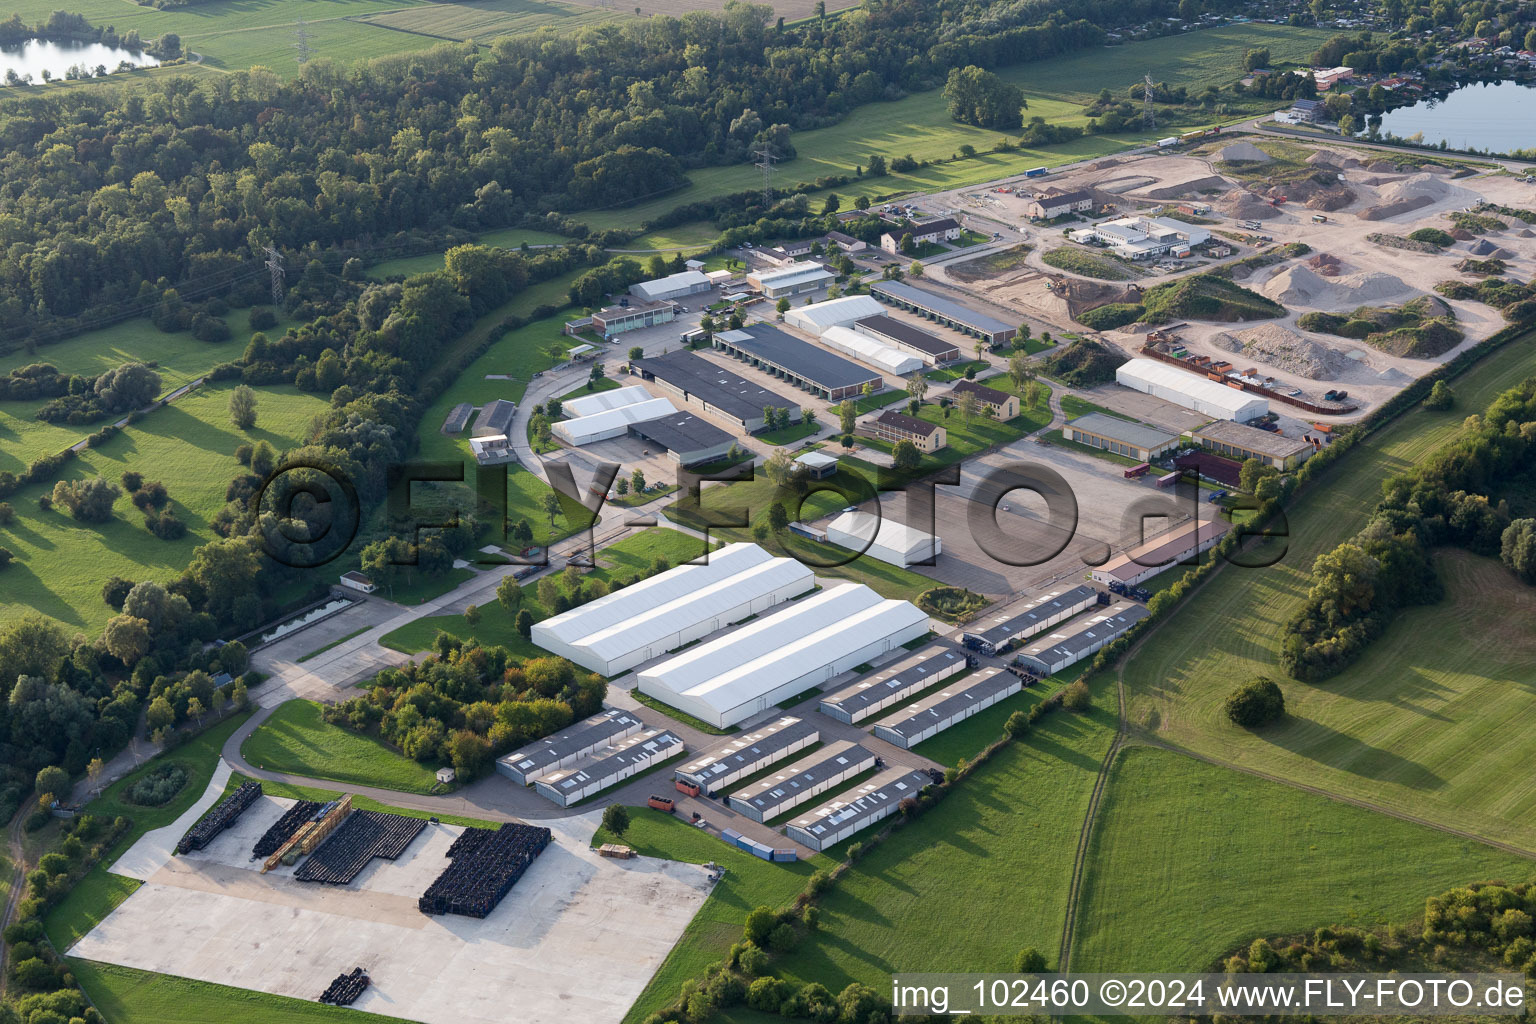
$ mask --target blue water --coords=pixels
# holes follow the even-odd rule
[[[1451,148],[1485,150],[1500,153],[1536,147],[1536,88],[1513,82],[1468,84],[1453,91],[1444,99],[1425,99],[1383,115],[1381,130],[1406,139],[1420,133],[1425,144],[1436,145],[1443,140]]]

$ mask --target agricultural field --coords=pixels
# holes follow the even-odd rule
[[[1404,612],[1356,664],[1321,686],[1287,685],[1277,663],[1282,626],[1306,598],[1312,561],[1360,528],[1380,495],[1381,482],[1454,439],[1467,412],[1480,408],[1532,371],[1527,346],[1518,340],[1493,353],[1456,381],[1457,412],[1409,411],[1349,456],[1346,467],[1323,476],[1289,514],[1282,558],[1268,569],[1227,568],[1217,574],[1179,610],[1173,623],[1155,632],[1125,664],[1131,726],[1176,746],[1433,820],[1487,838],[1536,849],[1530,812],[1536,801],[1528,773],[1515,767],[1528,759],[1530,746],[1515,724],[1530,713],[1532,695],[1520,681],[1528,676],[1530,637],[1504,629],[1517,607],[1529,613],[1533,600],[1493,563],[1443,549],[1434,555],[1448,587],[1445,602]],[[1220,706],[1235,683],[1267,674],[1281,681],[1287,697],[1287,719],[1256,736],[1229,724]]]
[[[383,280],[399,276],[407,277],[422,273],[441,271],[444,267],[444,253],[430,253],[382,261],[369,267],[366,275],[373,280]],[[484,233],[477,237],[476,244],[497,248],[516,249],[525,244],[533,246],[562,245],[572,240],[557,234],[537,230],[513,228]]]
[[[0,610],[9,615],[31,609],[58,619],[70,628],[97,631],[114,612],[101,598],[101,585],[112,574],[132,579],[170,580],[189,563],[193,549],[213,538],[210,522],[224,504],[227,483],[244,469],[233,456],[236,446],[266,440],[278,451],[303,443],[312,417],[329,407],[326,399],[285,386],[258,389],[258,423],[251,431],[238,431],[229,423],[228,402],[234,381],[202,386],[170,405],[155,410],[96,449],[86,450],[68,464],[59,479],[76,480],[98,475],[115,484],[125,470],[140,470],[147,481],[160,480],[167,487],[175,514],[188,526],[187,536],[175,541],[159,540],[144,527],[142,516],[125,495],[117,500],[114,519],[104,524],[78,522],[61,509],[41,510],[37,499],[51,490],[52,484],[23,487],[10,500],[18,515],[14,523],[0,531],[0,541],[17,556],[5,571],[5,588]]]
[[[531,32],[550,28],[565,32],[627,16],[618,10],[540,0],[469,0],[455,3],[432,3],[364,15],[354,19],[357,23],[420,37],[417,47],[431,40],[474,40],[484,43],[498,36]]]
[[[1515,883],[1536,877],[1536,862],[1466,839],[1160,749],[1132,745],[1117,755],[1095,826],[1085,870],[1071,965],[1074,971],[1201,971],[1254,937],[1292,934],[1335,923],[1367,928],[1412,920],[1423,913],[1424,898],[1473,880],[1500,878]]]
[[[1041,165],[1053,166],[1105,156],[1167,135],[1168,124],[1153,132],[1088,136],[1058,145],[999,154],[986,153],[1006,135],[952,121],[940,90],[934,90],[890,102],[867,105],[837,125],[794,134],[797,159],[779,165],[778,181],[787,184],[835,174],[851,175],[875,153],[890,159],[910,154],[919,160],[948,159],[967,143],[981,152],[975,157],[878,178],[868,178],[834,189],[840,196],[891,196],[912,192],[932,192],[989,181]],[[1109,50],[1094,50],[999,70],[1000,76],[1022,88],[1029,106],[1026,116],[1039,116],[1056,125],[1083,125],[1087,120],[1081,109],[1105,87],[1122,94],[1145,67],[1157,80],[1199,91],[1212,84],[1224,87],[1234,80],[1246,48],[1268,46],[1275,66],[1303,60],[1330,35],[1324,30],[1262,24],[1241,24],[1199,31],[1197,45],[1186,35],[1129,44]],[[748,164],[690,170],[691,185],[627,208],[592,212],[581,217],[592,228],[631,227],[685,203],[760,187],[760,171]],[[1124,81],[1106,81],[1106,51],[1124,71]],[[1201,124],[1221,119],[1211,114]]]
[[[291,700],[282,705],[242,744],[241,755],[256,767],[275,772],[421,794],[431,793],[436,786],[435,766],[417,763],[382,741],[324,721],[318,703],[304,700]]]
[[[1097,687],[1098,707],[1083,716],[1058,710],[1047,717],[1023,740],[1005,747],[935,806],[872,850],[824,899],[819,934],[779,961],[784,975],[800,981],[819,981],[835,992],[854,980],[884,990],[893,971],[1008,971],[1017,951],[1033,945],[1053,960],[1058,947],[1080,828],[1100,763],[1114,735],[1115,718],[1105,686]],[[972,756],[1002,732],[995,723],[987,733],[967,729],[968,721],[951,732],[968,731]],[[1036,690],[1008,702],[1024,709],[1043,695]]]

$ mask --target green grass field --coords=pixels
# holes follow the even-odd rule
[[[207,1024],[211,1021],[229,1024],[411,1024],[401,1019],[340,1007],[90,961],[71,958],[70,967],[98,1010],[114,1024]]]
[[[683,980],[702,976],[706,965],[722,957],[730,945],[740,940],[747,914],[758,906],[779,907],[788,904],[806,884],[812,871],[831,867],[831,861],[822,857],[790,864],[766,862],[685,824],[681,819],[649,808],[630,808],[631,825],[619,840],[600,829],[591,841],[596,845],[620,840],[641,855],[694,863],[719,862],[726,870],[720,883],[714,888],[652,980],[625,1017],[625,1024],[634,1024],[675,997]]]
[[[485,42],[497,36],[530,32],[550,27],[563,32],[624,17],[622,10],[604,9],[535,0],[472,0],[468,2],[427,4],[362,16],[356,19],[361,24],[429,37]]]
[[[108,873],[107,868],[143,834],[172,822],[194,804],[205,791],[217,764],[219,750],[248,715],[241,712],[210,728],[174,751],[163,754],[106,788],[101,795],[86,805],[84,812],[111,820],[123,815],[131,819],[132,827],[89,873],[43,918],[49,939],[62,952],[102,921],[119,903],[139,887],[139,881]],[[186,771],[188,780],[183,789],[162,807],[146,808],[127,802],[125,792],[141,776],[166,763],[177,763]]]
[[[781,960],[782,974],[803,981],[819,981],[835,992],[854,980],[886,991],[892,971],[1007,971],[1018,950],[1033,945],[1055,959],[1080,827],[1097,772],[1114,732],[1115,713],[1100,707],[1086,716],[1057,712],[1047,717],[1024,741],[1009,745],[936,806],[866,855],[824,900],[820,934]],[[971,755],[995,735],[972,734]],[[1026,695],[1025,702],[1039,699],[1039,692]]]
[[[1224,568],[1126,663],[1130,722],[1174,745],[1402,810],[1491,838],[1536,848],[1536,831],[1528,815],[1536,800],[1528,773],[1513,768],[1530,757],[1518,723],[1532,706],[1527,676],[1531,637],[1506,626],[1533,607],[1531,593],[1504,577],[1496,565],[1444,550],[1435,555],[1449,586],[1445,603],[1404,613],[1353,667],[1317,687],[1285,682],[1276,664],[1282,626],[1305,599],[1313,559],[1359,529],[1380,496],[1381,480],[1420,462],[1457,435],[1463,417],[1530,373],[1529,345],[1516,340],[1455,381],[1457,412],[1409,411],[1351,454],[1288,512],[1286,550],[1275,566],[1262,569]],[[1288,719],[1256,736],[1236,729],[1225,719],[1220,705],[1235,684],[1263,673],[1276,677],[1286,691]]]
[[[1471,841],[1163,750],[1133,746],[1119,753],[1099,812],[1085,872],[1072,965],[1074,971],[1196,971],[1210,969],[1217,958],[1258,936],[1282,936],[1336,923],[1367,927],[1411,921],[1422,914],[1424,898],[1470,881],[1499,878],[1515,883],[1536,877],[1536,863]]]
[[[270,771],[420,794],[430,793],[437,786],[434,774],[436,766],[418,763],[378,740],[323,721],[318,703],[292,699],[284,704],[242,744],[241,753],[252,765]]]
[[[104,524],[80,523],[61,510],[42,511],[37,500],[53,485],[24,487],[10,499],[18,514],[15,523],[0,531],[0,540],[17,558],[6,569],[0,616],[31,609],[50,615],[71,627],[97,630],[114,612],[100,597],[101,584],[112,574],[136,580],[173,578],[186,566],[194,549],[214,536],[208,524],[223,505],[227,483],[243,469],[232,454],[238,445],[264,439],[280,450],[303,442],[311,417],[329,407],[326,399],[285,386],[258,389],[258,423],[251,431],[238,431],[229,424],[227,405],[234,381],[203,386],[168,406],[156,410],[97,449],[88,450],[70,462],[60,478],[71,480],[99,475],[116,484],[124,470],[139,470],[147,479],[164,481],[177,516],[187,524],[189,534],[177,541],[159,540],[144,527],[142,515],[125,496],[118,499],[113,520]]]
[[[409,276],[442,270],[445,266],[443,253],[430,253],[422,255],[388,260],[377,263],[368,268],[367,275],[377,281],[396,276]],[[493,247],[512,249],[518,248],[525,243],[531,246],[546,245],[559,245],[570,240],[563,236],[548,232],[526,229],[505,229],[498,231],[484,233],[477,238],[477,244]],[[432,10],[445,6],[460,6],[433,4]]]
[[[1197,93],[1210,83],[1226,88],[1237,76],[1244,52],[1250,47],[1269,46],[1273,65],[1303,60],[1330,35],[1324,30],[1262,24],[1240,24],[1105,49],[1097,49],[999,70],[999,75],[1022,88],[1029,106],[1026,116],[1041,116],[1053,124],[1082,125],[1088,120],[1081,110],[1105,86],[1121,96],[1146,71],[1174,86],[1185,85]],[[779,164],[779,182],[813,181],[821,176],[853,173],[876,153],[890,159],[910,154],[918,159],[947,159],[967,143],[984,152],[1005,136],[951,121],[942,93],[936,89],[892,102],[867,105],[835,126],[795,133],[796,159]],[[976,157],[877,178],[867,178],[833,189],[841,196],[891,196],[908,192],[934,191],[989,181],[1044,164],[1048,166],[1105,156],[1168,134],[1166,123],[1153,132],[1090,136],[1059,145]],[[760,173],[749,164],[690,170],[691,185],[628,208],[589,212],[580,216],[593,228],[626,227],[649,220],[681,204],[760,187]],[[1187,125],[1207,125],[1219,119],[1217,115],[1199,115]]]

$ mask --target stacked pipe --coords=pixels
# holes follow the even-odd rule
[[[370,983],[370,977],[359,967],[348,973],[343,973],[331,982],[319,998],[319,1002],[342,1006],[351,1005],[360,996]]]
[[[297,831],[303,825],[314,818],[321,805],[315,801],[300,800],[287,810],[258,840],[253,848],[253,857],[262,858],[269,857],[280,849]]]
[[[425,820],[371,811],[359,811],[353,813],[316,849],[294,874],[295,880],[341,885],[349,884],[375,857],[394,861],[426,826]]]
[[[452,863],[431,885],[419,900],[419,909],[428,915],[453,914],[482,918],[489,915],[552,840],[550,829],[517,823],[506,823],[496,830],[469,828],[457,838],[447,851]]]
[[[204,847],[238,819],[241,814],[263,794],[260,782],[246,782],[212,809],[209,813],[192,826],[177,844],[176,854],[184,854]]]

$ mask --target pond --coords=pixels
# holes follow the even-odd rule
[[[157,66],[161,61],[144,52],[118,48],[99,43],[61,42],[32,39],[14,46],[0,47],[0,80],[9,80],[9,71],[24,79],[29,75],[34,83],[42,83],[44,69],[55,79],[63,79],[71,67],[82,66],[93,74],[102,66],[109,73],[117,70],[121,63],[126,62],[136,67]]]
[[[1536,88],[1514,82],[1468,84],[1453,91],[1443,99],[1429,98],[1385,114],[1382,120],[1382,130],[1404,139],[1421,133],[1426,145],[1436,145],[1443,140],[1450,148],[1485,150],[1499,154],[1536,147]]]

